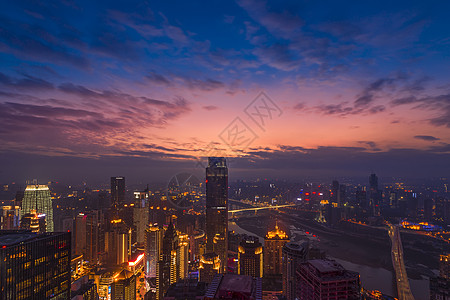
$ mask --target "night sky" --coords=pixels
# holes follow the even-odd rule
[[[431,177],[450,176],[450,1],[247,1],[46,1],[8,1],[3,3],[0,15],[0,181],[27,179],[108,182],[108,176],[123,175],[133,181],[165,180],[179,171],[195,170],[201,174],[203,170],[197,166],[196,157],[225,155],[230,157],[230,174],[235,177],[280,177],[297,179],[309,176],[368,176],[372,171],[381,176]],[[252,109],[262,91],[266,93],[272,108],[262,127],[246,108]],[[230,145],[229,129],[244,128],[249,135],[241,139],[242,143]]]

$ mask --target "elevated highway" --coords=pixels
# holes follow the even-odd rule
[[[392,245],[391,254],[392,261],[396,276],[397,287],[398,295],[399,300],[414,300],[414,296],[412,294],[404,262],[403,248],[400,236],[399,227],[389,224],[389,230],[388,230]]]

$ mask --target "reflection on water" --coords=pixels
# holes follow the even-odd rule
[[[375,268],[363,265],[356,264],[344,260],[333,258],[335,260],[347,269],[353,271],[358,272],[360,275],[362,285],[366,288],[372,290],[378,290],[385,294],[393,296],[397,295],[396,294],[396,290],[393,278],[394,274],[387,270],[382,268]],[[429,299],[429,280],[427,279],[415,280],[410,279],[410,284],[412,292],[416,300]]]

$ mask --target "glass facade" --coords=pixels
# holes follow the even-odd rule
[[[23,299],[70,299],[70,266],[71,244],[70,233],[51,233],[37,234],[25,231],[0,231],[0,299],[4,300]]]
[[[32,210],[37,212],[38,216],[44,216],[47,224],[47,232],[53,232],[54,228],[53,219],[53,210],[51,196],[50,191],[47,185],[28,185],[25,190],[24,195],[22,202],[22,215],[32,213]]]

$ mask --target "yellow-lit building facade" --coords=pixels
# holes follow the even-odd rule
[[[264,249],[264,276],[271,275],[282,274],[282,250],[284,246],[289,240],[288,235],[282,230],[278,227],[277,223],[274,230],[268,232],[265,238]]]

